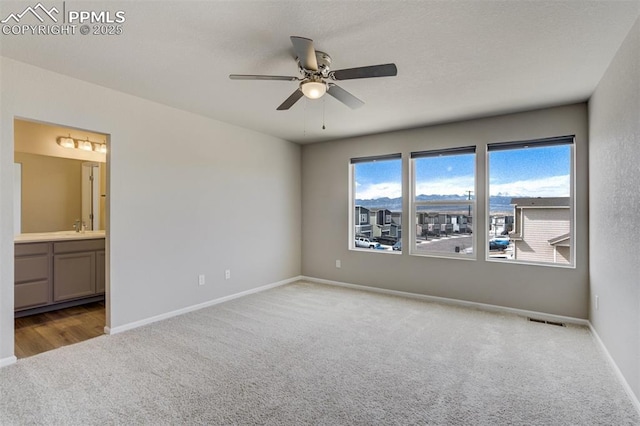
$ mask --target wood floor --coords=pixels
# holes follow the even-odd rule
[[[27,357],[71,344],[80,342],[104,334],[105,318],[105,306],[103,301],[93,303],[15,319],[15,354],[18,359]]]

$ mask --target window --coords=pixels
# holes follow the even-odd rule
[[[573,265],[573,210],[573,135],[534,141],[499,143],[488,145],[489,205],[489,229],[488,258],[514,262],[526,262],[546,264]]]
[[[415,230],[411,247],[411,254],[469,258],[474,258],[474,243],[475,181],[475,147],[465,147],[445,150],[416,152],[411,154],[412,174],[412,226]]]
[[[352,187],[352,234],[350,238],[350,247],[354,249],[371,250],[392,252],[399,251],[402,234],[401,214],[402,210],[402,161],[400,154],[383,156],[351,159]]]

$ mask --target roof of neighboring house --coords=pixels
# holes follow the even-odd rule
[[[372,214],[376,213],[380,211],[384,211],[387,212],[392,215],[395,214],[400,214],[401,216],[402,212],[400,211],[392,211],[388,209],[384,208],[380,208],[372,207],[373,208],[368,208]]]
[[[570,246],[570,233],[566,233],[551,239],[547,241],[550,245],[565,246]]]
[[[570,207],[570,197],[540,197],[534,198],[524,197],[522,198],[511,198],[510,204],[514,205],[521,208],[529,208],[552,207]]]

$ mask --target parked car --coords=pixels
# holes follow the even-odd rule
[[[503,251],[508,248],[509,244],[509,240],[503,239],[493,239],[489,241],[489,247],[490,251]]]
[[[380,244],[379,243],[370,241],[368,238],[363,237],[359,237],[355,239],[355,247],[368,248],[379,248]]]
[[[400,239],[399,241],[395,243],[392,247],[392,250],[395,251],[401,251],[402,249],[402,243]]]

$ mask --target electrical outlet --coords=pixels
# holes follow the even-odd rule
[[[198,284],[201,286],[205,285],[205,276],[204,274],[200,274],[198,277]]]
[[[599,296],[597,295],[595,295],[595,310],[598,310],[599,308]]]
[[[231,272],[228,268],[226,271],[225,269],[225,279],[228,280],[231,278]]]
[[[337,268],[341,268],[341,260],[336,260],[335,263],[335,267]]]

